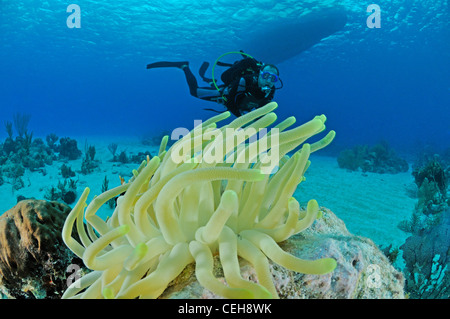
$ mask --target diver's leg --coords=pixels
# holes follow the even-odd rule
[[[186,61],[182,62],[168,62],[164,61],[162,62],[157,62],[147,65],[147,69],[166,67],[176,67],[182,69],[185,75],[187,83],[189,87],[190,94],[195,97],[205,100],[212,101],[216,101],[222,96],[216,89],[210,88],[199,88],[197,80],[193,74],[189,67],[189,62]]]
[[[183,71],[185,75],[187,83],[189,87],[190,94],[195,97],[199,97],[197,93],[198,88],[198,84],[196,79],[189,67],[188,63],[186,63],[180,67]]]
[[[198,98],[209,101],[213,101],[218,102],[222,95],[217,89],[209,87],[198,87],[198,83],[197,80],[190,69],[188,64],[184,64],[181,68],[184,72],[189,88],[191,95]]]
[[[208,88],[198,88],[197,91],[197,97],[204,100],[218,102],[218,104],[222,96],[220,92],[217,90],[212,88],[206,87]]]
[[[189,87],[190,94],[195,97],[198,97],[197,92],[198,84],[196,79],[189,68],[189,63],[188,61],[178,62],[173,62],[161,61],[163,62],[158,62],[152,63],[147,65],[147,69],[157,68],[170,67],[176,67],[182,69],[185,74],[186,79]]]

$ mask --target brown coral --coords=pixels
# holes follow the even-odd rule
[[[59,294],[66,288],[66,280],[60,276],[65,274],[67,265],[71,263],[74,256],[64,245],[61,236],[61,232],[65,219],[71,210],[69,206],[61,203],[42,200],[24,200],[0,216],[0,286],[4,294],[10,298],[60,298]]]

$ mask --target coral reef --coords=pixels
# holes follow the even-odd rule
[[[279,244],[282,249],[294,256],[311,259],[315,259],[330,256],[337,260],[337,266],[334,271],[325,275],[314,275],[297,273],[279,266],[271,261],[269,261],[270,272],[277,292],[280,298],[322,299],[404,299],[404,279],[403,274],[395,269],[391,263],[370,239],[353,235],[348,231],[343,221],[327,208],[319,207],[322,217],[317,219],[311,226],[300,234],[293,236]],[[220,296],[213,294],[198,283],[195,279],[194,267],[187,267],[170,285],[160,298],[186,299],[201,298],[219,298]],[[245,259],[240,259],[240,272],[245,279],[257,282],[257,275],[254,268]],[[213,272],[220,280],[225,282],[224,274],[219,257],[215,255]]]
[[[151,153],[148,150],[144,152],[138,152],[138,154],[129,156],[125,150],[121,151],[119,155],[115,154],[117,153],[118,144],[116,143],[111,143],[108,145],[108,149],[114,157],[110,160],[113,162],[119,162],[123,164],[130,163],[140,164],[143,158],[147,157],[148,155],[151,159],[153,157]],[[159,141],[154,145],[158,145],[160,143],[160,139]],[[155,140],[150,140],[153,141]]]
[[[14,139],[7,137],[3,144],[0,144],[0,175],[9,179],[9,182],[13,185],[13,189],[19,189],[23,187],[24,183],[21,177],[24,175],[26,169],[33,171],[44,171],[44,165],[52,165],[55,156],[51,150],[45,146],[41,138],[32,139],[32,134],[25,133],[26,138],[18,136]]]
[[[146,150],[148,151],[142,152],[138,152],[137,154],[133,154],[129,157],[129,163],[141,164],[142,158],[146,158],[147,157],[152,158],[153,156],[150,151]]]
[[[60,172],[63,178],[66,179],[71,177],[75,177],[75,172],[72,171],[71,167],[65,164],[63,164],[60,168]]]
[[[414,166],[412,173],[417,191],[416,190],[417,203],[413,212],[409,220],[405,220],[399,223],[398,228],[406,232],[418,235],[428,232],[430,229],[441,222],[443,213],[447,210],[450,204],[449,190],[448,188],[450,177],[450,165],[445,169],[445,162],[441,160],[438,155],[434,155],[426,161],[419,160]]]
[[[86,142],[85,147],[85,156],[82,161],[81,169],[81,173],[85,175],[86,175],[93,172],[94,170],[95,169],[99,167],[99,161],[95,159],[96,150],[94,145],[88,145]]]
[[[448,189],[450,170],[437,154],[426,158],[427,160],[419,159],[412,172],[417,189],[417,203],[409,220],[402,221],[398,226],[401,230],[412,234],[400,248],[403,252],[407,272],[406,281],[406,290],[411,298],[423,299],[450,298],[449,288],[450,280],[449,270],[450,262],[449,256],[450,246],[450,215]]]
[[[393,264],[396,262],[400,252],[400,248],[398,247],[394,247],[392,246],[394,245],[390,244],[386,246],[380,244],[380,248],[384,255],[387,257],[391,264]]]
[[[58,140],[58,136],[56,134],[52,133],[51,133],[46,136],[46,140],[48,147],[52,150],[56,152],[58,147],[56,143]]]
[[[0,183],[5,182],[5,178],[12,184],[13,190],[17,190],[25,186],[22,178],[26,169],[33,171],[38,171],[45,175],[45,165],[52,165],[54,160],[58,159],[75,159],[79,157],[81,153],[77,148],[77,142],[69,138],[61,138],[59,146],[57,143],[58,137],[54,134],[47,135],[46,140],[47,144],[40,138],[33,138],[33,132],[28,132],[27,128],[29,117],[24,115],[16,114],[14,118],[14,125],[18,134],[14,139],[11,121],[6,121],[5,126],[8,136],[3,143],[0,143]]]
[[[22,138],[26,133],[27,135],[28,126],[31,116],[30,114],[22,113],[18,112],[13,115],[13,119],[14,127],[19,137]]]
[[[69,206],[60,203],[41,200],[24,200],[0,216],[0,295],[9,298],[42,298],[59,299],[67,286],[66,275],[68,265],[81,262],[70,250],[66,248],[62,240],[61,233],[64,221],[71,209]]]
[[[409,294],[410,298],[419,299],[450,299],[450,259],[449,255],[450,247],[450,210],[447,210],[444,214],[440,223],[434,225],[425,232],[419,234],[417,233],[407,238],[406,242],[399,248],[403,250],[403,255],[406,265],[406,285],[405,289]]]
[[[372,147],[365,145],[358,145],[352,148],[341,151],[337,159],[339,167],[355,171],[360,169],[364,172],[385,173],[389,173],[393,174],[408,171],[409,166],[406,160],[399,158],[394,150],[390,148],[387,142],[381,142]]]
[[[76,187],[77,181],[72,179],[64,179],[63,181],[59,181],[57,186],[52,186],[48,188],[44,197],[46,199],[52,201],[62,201],[67,204],[72,204],[75,200],[77,195],[76,191]]]
[[[9,121],[5,122],[5,126],[8,136],[3,143],[0,143],[0,185],[6,182],[11,184],[13,192],[22,188],[26,185],[23,179],[26,169],[33,172],[37,171],[46,176],[47,173],[44,165],[52,165],[54,160],[73,160],[78,158],[81,154],[77,147],[77,142],[67,137],[60,139],[58,144],[58,136],[52,133],[46,136],[46,145],[41,138],[33,138],[33,132],[29,133],[27,128],[30,116],[18,113],[14,115],[14,126],[18,134],[15,138],[13,135],[13,124]],[[76,190],[74,181],[66,180],[62,183],[59,183],[57,187],[50,187],[44,197],[50,200],[60,201],[61,200],[68,204],[74,203],[76,196]],[[61,174],[64,179],[76,176],[69,166],[64,163],[61,167]],[[92,169],[92,164],[87,168],[82,165],[82,169]],[[95,154],[95,150],[90,150],[89,155]],[[91,163],[95,163],[92,158]],[[70,186],[68,190],[66,186]]]
[[[82,154],[82,152],[78,149],[77,142],[77,141],[68,137],[64,137],[59,140],[60,144],[55,147],[54,147],[59,154],[59,158],[62,159],[74,160],[80,158]]]
[[[295,123],[295,118],[291,117],[281,122],[268,132],[266,128],[278,118],[272,111],[278,106],[273,102],[242,116],[221,128],[217,128],[217,122],[230,116],[228,111],[207,120],[166,150],[167,136],[162,140],[159,155],[143,162],[130,181],[97,196],[86,206],[89,187],[85,190],[66,220],[62,233],[64,242],[93,271],[72,284],[64,293],[63,298],[155,298],[160,296],[171,282],[189,265],[195,262],[195,274],[199,283],[214,294],[228,298],[279,298],[270,270],[269,259],[278,265],[298,273],[319,275],[331,273],[337,265],[325,249],[319,259],[311,260],[301,259],[285,252],[277,244],[308,228],[320,214],[318,203],[314,200],[309,201],[306,209],[301,209],[299,203],[292,196],[309,164],[309,154],[326,146],[333,140],[335,133],[331,131],[314,144],[303,143],[310,137],[323,131],[326,118],[323,114],[298,127],[286,130]],[[123,192],[111,217],[106,222],[96,215],[97,210],[108,201]],[[238,257],[245,259],[253,266],[258,283],[242,278]],[[222,283],[213,273],[214,255],[218,255],[227,284]],[[81,240],[71,237],[74,226]],[[262,137],[255,139],[260,133],[267,133]],[[287,156],[301,145],[301,149]]]
[[[422,166],[415,166],[412,173],[413,174],[418,191],[417,192],[418,202],[416,210],[423,214],[427,215],[438,214],[444,211],[449,207],[450,199],[447,194],[447,190],[450,178],[450,165],[446,169],[444,164],[440,161],[439,156],[434,156]]]
[[[130,163],[140,164],[142,160],[142,158],[149,156],[151,159],[153,156],[150,151],[140,152],[138,152],[138,154],[127,155],[126,151],[121,151],[119,155],[114,155],[113,159],[111,160],[114,162],[119,162],[123,164]]]
[[[41,138],[32,139],[32,133],[25,139],[18,136],[14,139],[7,137],[3,144],[0,144],[0,162],[6,165],[12,163],[18,164],[32,171],[36,171],[46,164],[50,166],[55,158],[53,153],[43,142]]]
[[[103,193],[107,191],[109,188],[109,180],[105,174],[105,177],[102,184],[102,191]],[[116,206],[116,199],[117,197],[113,198],[111,198],[111,199],[107,201],[107,204],[111,210],[112,209]]]
[[[14,127],[18,135],[14,139],[13,134],[12,124],[9,120],[5,122],[5,126],[8,136],[2,144],[0,144],[0,158],[1,172],[0,172],[13,179],[13,185],[15,180],[24,173],[17,175],[17,170],[22,171],[27,168],[32,171],[36,171],[43,167],[46,164],[51,165],[53,160],[55,159],[53,152],[47,147],[46,147],[41,138],[33,139],[33,132],[28,132],[28,124],[31,117],[29,114],[15,113],[13,117]],[[8,176],[8,174],[13,174],[17,176]]]
[[[117,161],[116,152],[117,152],[118,144],[116,143],[110,143],[108,146],[108,150],[110,151],[113,156],[112,162],[113,161]]]

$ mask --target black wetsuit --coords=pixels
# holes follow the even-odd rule
[[[220,92],[213,88],[209,87],[198,87],[197,81],[195,77],[192,73],[188,66],[183,69],[185,74],[190,91],[190,94],[203,100],[212,101],[222,104],[233,114],[238,117],[242,115],[245,111],[249,111],[263,106],[270,102],[273,98],[275,93],[275,87],[271,88],[268,94],[262,91],[258,84],[258,76],[253,74],[245,75],[231,82],[228,86],[220,88]],[[221,97],[223,96],[227,99],[225,100]]]
[[[276,87],[272,87],[266,94],[258,85],[258,74],[247,74],[235,79],[231,80],[227,86],[221,85],[218,90],[213,87],[199,87],[196,79],[189,67],[189,62],[169,62],[163,61],[147,65],[147,69],[162,67],[176,67],[182,69],[185,75],[189,87],[190,95],[204,100],[216,102],[222,104],[232,113],[238,117],[245,112],[261,107],[268,103],[273,99]],[[242,60],[247,67],[251,67],[257,61],[249,58]],[[232,79],[236,75],[231,75]]]
[[[224,103],[228,110],[236,116],[241,116],[244,112],[261,107],[272,101],[275,93],[275,87],[272,87],[268,93],[263,92],[258,84],[258,76],[250,74],[242,77],[231,82],[228,87],[228,93],[225,89],[226,102]]]

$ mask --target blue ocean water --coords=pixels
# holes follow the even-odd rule
[[[218,56],[226,52],[239,50],[251,40],[247,36],[256,29],[262,34],[308,13],[336,7],[346,10],[347,22],[344,28],[297,55],[278,63],[284,88],[276,92],[275,99],[279,104],[277,114],[281,119],[294,114],[301,124],[317,114],[327,114],[327,126],[337,131],[336,145],[372,144],[384,139],[397,149],[411,150],[421,143],[431,143],[440,147],[450,146],[450,85],[449,68],[450,60],[449,1],[379,1],[381,28],[368,28],[366,23],[370,1],[281,1],[259,0],[245,2],[225,0],[203,1],[140,1],[132,0],[116,2],[76,1],[81,10],[81,28],[68,28],[66,21],[71,12],[65,12],[69,3],[62,1],[18,1],[2,0],[0,4],[0,119],[11,120],[16,111],[32,115],[29,127],[37,137],[53,132],[59,135],[134,135],[182,127],[193,128],[193,119],[205,119],[213,114],[202,109],[217,105],[190,96],[183,73],[176,69],[146,70],[145,64],[162,60],[177,61],[188,60],[195,75],[203,60],[213,63]],[[0,130],[0,138],[6,137],[6,130]],[[267,49],[273,49],[271,42],[266,42]],[[227,56],[230,61],[240,56]],[[245,52],[252,54],[250,46]]]

